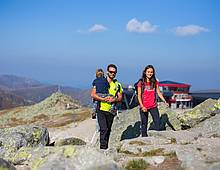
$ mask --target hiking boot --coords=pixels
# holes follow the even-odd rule
[[[94,111],[92,114],[92,119],[96,119],[96,113]]]

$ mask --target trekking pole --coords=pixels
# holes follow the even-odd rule
[[[90,142],[91,144],[92,145],[93,145],[93,141],[96,135],[96,129],[95,131]]]
[[[129,106],[132,104],[133,100],[136,95],[136,92],[134,92],[129,103]]]

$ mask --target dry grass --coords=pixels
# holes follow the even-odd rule
[[[10,123],[9,123],[5,126],[14,127],[20,125],[27,124],[30,122],[21,118],[17,118],[13,117],[9,120],[11,120]]]
[[[147,162],[142,159],[137,159],[139,160],[132,160],[128,162],[125,168],[127,170],[146,170],[148,168],[149,164]]]
[[[5,125],[0,126],[2,128],[14,127],[20,125],[32,124],[32,123],[45,121],[49,119],[49,117],[48,116],[43,114],[38,114],[40,115],[35,116],[30,120],[28,120],[20,118],[12,117],[9,122],[10,123],[8,123]]]
[[[132,141],[128,143],[131,145],[139,145],[140,146],[145,145],[147,144],[141,141]]]
[[[171,144],[177,144],[177,142],[175,138],[171,138]]]
[[[44,114],[40,114],[38,115],[33,117],[32,123],[33,122],[35,122],[41,120],[39,121],[44,120],[48,120],[49,118],[50,117]]]
[[[149,156],[147,157],[155,156],[159,156],[164,155],[164,151],[163,153],[164,149],[162,148],[158,148],[156,149],[152,149],[154,150],[147,151],[141,154],[144,156]]]
[[[122,153],[130,156],[139,157],[145,157],[160,156],[164,156],[168,158],[170,158],[177,157],[176,152],[172,152],[164,153],[164,148],[157,148],[149,151],[136,153],[131,152],[127,150],[124,151],[118,150],[119,153]]]
[[[58,115],[51,116],[44,114],[40,114],[40,113],[33,117],[34,118],[25,119],[14,117],[10,118],[9,122],[6,124],[4,124],[0,125],[0,128],[5,128],[19,126],[17,125],[35,124],[42,125],[46,127],[61,127],[69,124],[73,122],[77,122],[82,121],[89,117],[91,114],[90,110],[88,109],[85,109],[81,110],[77,113],[67,112],[62,115],[56,114]],[[20,108],[16,108],[10,109],[10,111],[13,111],[13,113],[22,113],[23,109],[24,108],[18,107]],[[8,110],[4,110],[0,112],[0,115],[7,114],[7,112],[9,112],[9,109]]]
[[[70,113],[69,112],[62,115],[56,116],[54,116],[48,120],[42,123],[42,125],[46,126],[47,127],[60,127],[65,126],[71,123],[75,122],[79,122],[84,120],[90,116],[92,114],[88,111],[83,111],[81,112],[76,114]]]

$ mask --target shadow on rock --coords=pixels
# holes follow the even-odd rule
[[[166,130],[167,125],[173,130],[175,131],[175,129],[171,123],[170,123],[168,115],[165,113],[164,115],[163,113],[160,117],[160,126],[159,127],[160,131],[162,131]],[[153,122],[150,124],[149,130],[155,130],[155,126]]]
[[[125,131],[124,130],[121,136],[121,140],[120,138],[121,141],[125,139],[129,139],[136,138],[140,136],[140,121],[138,121],[133,125],[135,126],[130,125],[127,127]]]

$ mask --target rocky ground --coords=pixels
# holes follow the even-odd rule
[[[73,136],[81,139],[88,143],[91,142],[93,136],[96,131],[96,127],[95,127],[96,122],[95,121],[97,120],[89,118],[81,122],[74,122],[63,127],[55,128],[48,128],[48,130],[50,134],[50,138],[51,142],[54,142],[60,139],[63,139],[73,137]]]
[[[110,141],[110,148],[106,151],[100,150],[98,144],[98,133],[95,133],[95,120],[89,117],[82,121],[77,121],[67,122],[60,126],[50,126],[46,127],[39,124],[34,123],[30,125],[15,126],[8,128],[0,129],[0,167],[7,167],[10,169],[46,169],[44,170],[53,169],[83,169],[117,169],[151,169],[149,170],[169,169],[173,170],[180,169],[187,169],[191,170],[198,169],[220,169],[220,158],[219,154],[220,150],[220,100],[215,100],[210,99],[190,110],[171,110],[163,105],[159,105],[162,124],[166,130],[157,132],[153,130],[149,130],[149,137],[144,138],[140,137],[140,121],[138,108],[122,111],[115,118],[112,129]],[[36,106],[31,109],[39,111],[43,109],[49,116],[53,111],[56,116],[57,112],[50,105],[55,106],[59,105],[60,110],[59,113],[63,115],[62,109],[66,109],[67,103],[58,101],[54,104],[50,104],[54,96],[45,103],[38,105],[41,109]],[[44,125],[53,124],[49,118]],[[77,114],[77,107],[71,112]],[[59,96],[59,100],[64,101],[63,96]],[[6,127],[7,121],[1,119]],[[172,130],[173,128],[177,131]]]
[[[4,110],[0,111],[1,118],[0,121],[0,127],[2,128],[9,127],[13,127],[18,125],[27,124],[34,124],[41,125],[47,127],[60,127],[64,126],[73,122],[81,121],[85,119],[91,114],[91,110],[90,108],[82,107],[79,103],[79,102],[71,98],[71,97],[58,92],[57,92],[52,94],[52,95],[41,102],[34,105],[14,108],[12,109]]]

